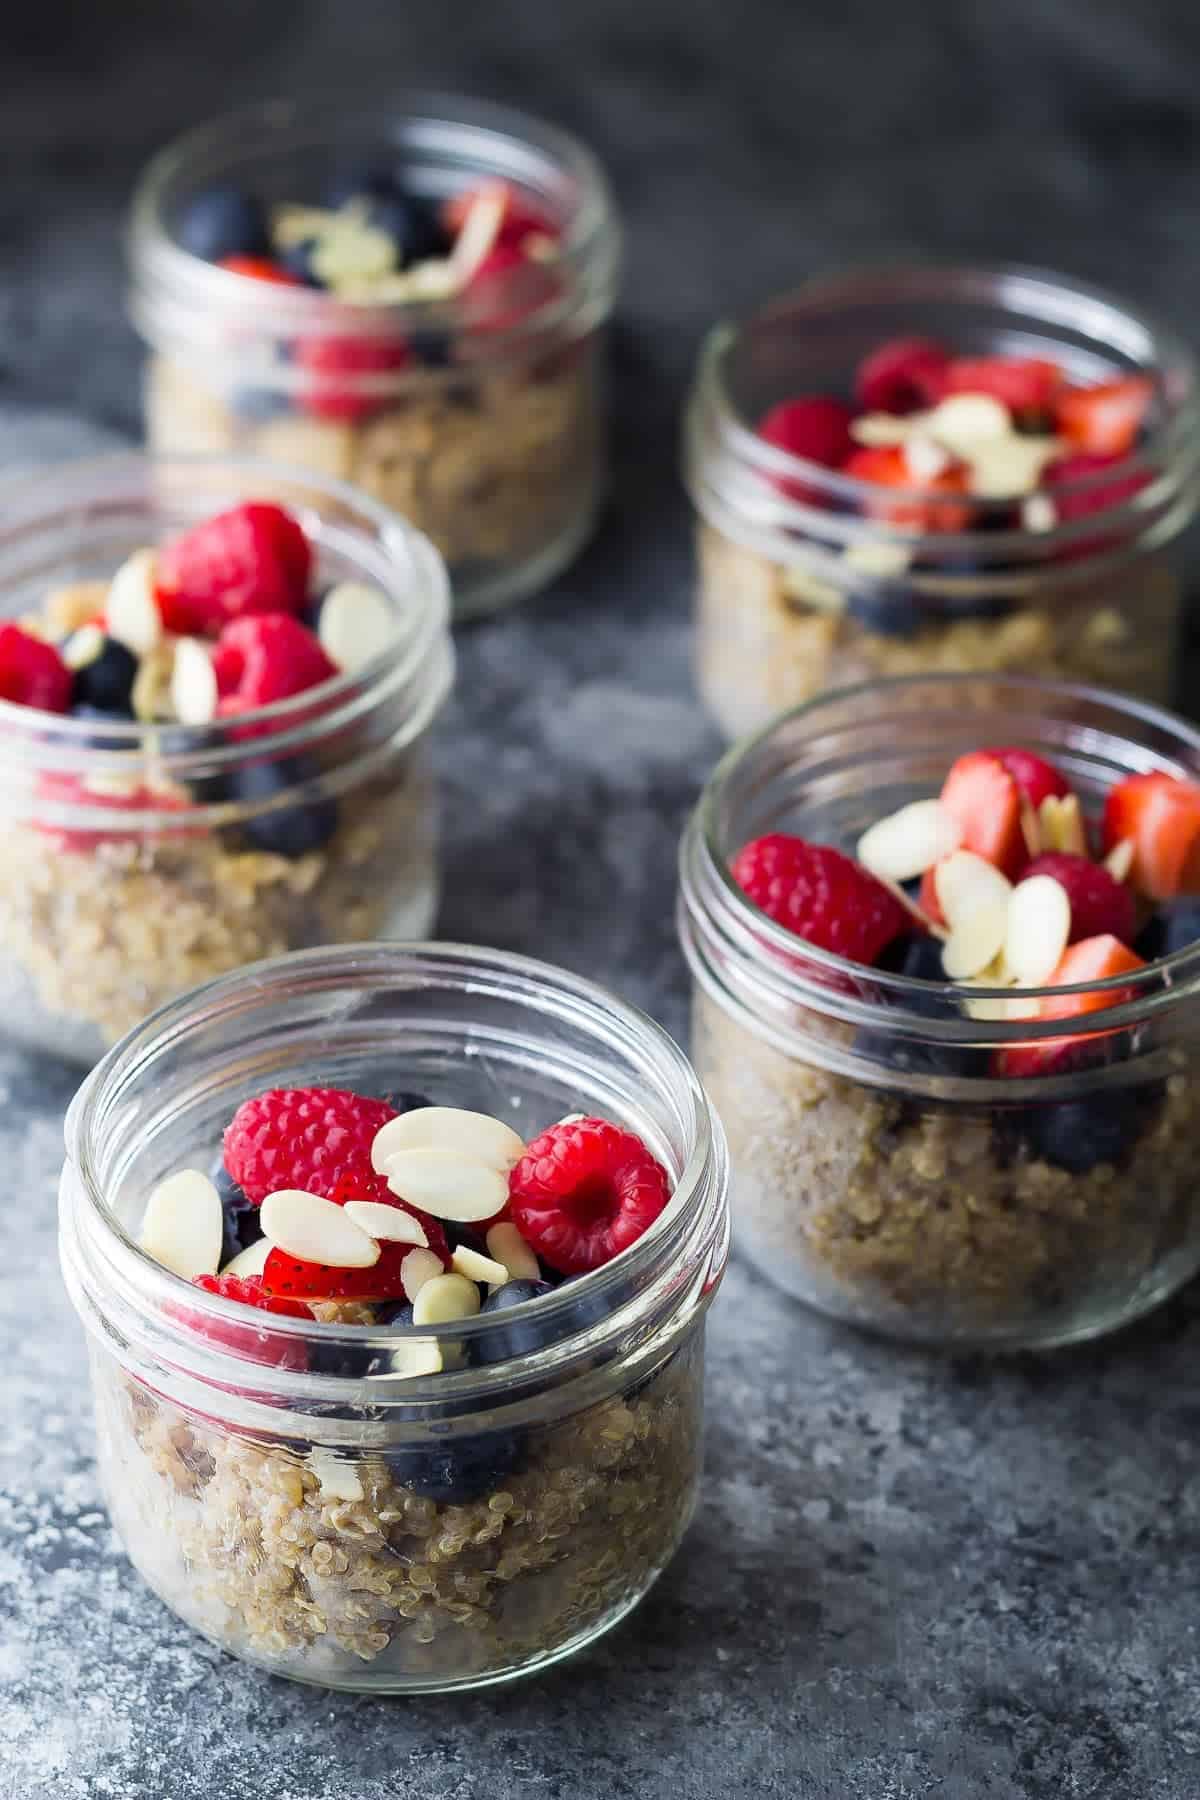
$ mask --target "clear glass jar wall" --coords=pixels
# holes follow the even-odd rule
[[[605,327],[616,291],[620,236],[607,183],[592,156],[569,136],[518,112],[449,97],[413,94],[380,109],[284,102],[233,114],[175,142],[151,162],[134,199],[130,238],[133,317],[150,350],[145,405],[147,440],[156,451],[249,451],[350,481],[405,516],[438,547],[450,568],[456,616],[488,611],[539,589],[569,562],[590,533],[605,481],[602,375]],[[493,177],[511,183],[559,228],[559,252],[540,272],[513,272],[483,318],[468,294],[449,301],[379,306],[259,281],[190,256],[173,237],[188,198],[214,184],[234,184],[269,203],[317,203],[336,171],[383,153],[400,162],[409,191],[439,201]],[[395,366],[398,345],[417,349]]]
[[[60,1207],[62,1269],[90,1338],[100,1466],[114,1523],[140,1573],[182,1618],[226,1649],[286,1676],[353,1690],[412,1692],[474,1686],[530,1671],[566,1655],[622,1618],[660,1573],[684,1532],[698,1492],[702,1431],[703,1319],[728,1253],[727,1171],[722,1131],[681,1052],[650,1022],[586,983],[527,960],[457,946],[362,946],[290,957],[205,987],[146,1022],[91,1075],[69,1113]],[[503,1116],[524,1136],[573,1110],[605,1113],[640,1133],[675,1178],[674,1199],[644,1237],[619,1259],[533,1303],[518,1334],[510,1311],[438,1328],[442,1373],[415,1377],[402,1371],[429,1331],[311,1323],[272,1314],[263,1332],[235,1324],[245,1311],[174,1278],[134,1246],[148,1190],[174,1168],[208,1165],[224,1124],[248,1091],[317,1081],[375,1092],[398,1086]]]
[[[1193,359],[1174,337],[1116,299],[1036,272],[926,267],[872,270],[812,282],[738,324],[717,327],[704,348],[689,409],[685,450],[686,477],[698,517],[697,660],[700,688],[719,723],[731,738],[762,727],[773,714],[832,688],[882,676],[974,670],[1092,681],[1163,703],[1171,696],[1180,592],[1170,547],[1196,510],[1200,428]],[[976,516],[969,530],[934,532],[881,515],[877,487],[779,451],[759,438],[753,426],[771,405],[803,393],[850,393],[858,362],[887,340],[932,337],[965,357],[999,354],[1048,357],[1083,384],[1143,371],[1154,380],[1156,422],[1147,442],[1119,468],[1082,477],[1054,490],[1056,524],[1013,529],[1011,503],[971,503]],[[891,496],[922,513],[920,494],[888,489]]]
[[[258,958],[314,944],[428,932],[437,901],[436,802],[426,754],[426,736],[453,680],[445,570],[432,546],[384,510],[341,484],[234,458],[147,459],[132,455],[68,464],[10,485],[0,529],[0,614],[44,613],[49,595],[109,579],[126,557],[251,494],[281,500],[298,515],[312,543],[317,582],[360,580],[384,592],[396,616],[396,646],[357,675],[263,710],[252,734],[230,719],[195,728],[58,716],[0,701],[0,812],[5,834],[0,869],[0,990],[5,1030],[32,1046],[88,1063],[156,1006],[200,981]]]
[[[738,1243],[774,1282],[825,1312],[899,1337],[969,1346],[1044,1346],[1102,1334],[1149,1310],[1200,1267],[1200,945],[1115,982],[1125,1000],[1104,1013],[1084,1069],[1029,1077],[997,1076],[997,1053],[1008,1046],[1086,1039],[1079,1020],[982,1020],[978,1011],[1010,997],[987,989],[936,985],[857,966],[805,944],[763,916],[732,882],[728,862],[746,840],[777,829],[850,849],[872,821],[937,790],[952,760],[982,744],[1022,744],[1056,762],[1088,809],[1123,774],[1152,769],[1200,777],[1200,732],[1167,714],[1095,690],[1005,677],[924,677],[844,690],[795,711],[726,757],[711,779],[681,844],[680,932],[694,979],[694,1062],[730,1137]],[[1120,1152],[1107,1160],[1074,1152],[1096,1128],[1097,1109],[1120,1123]]]

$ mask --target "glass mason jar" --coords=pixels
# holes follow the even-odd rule
[[[288,956],[199,989],[142,1024],[90,1076],[68,1112],[60,1217],[64,1279],[89,1334],[100,1468],[114,1525],[144,1579],[186,1621],[225,1649],[285,1676],[358,1691],[412,1692],[471,1687],[535,1670],[575,1650],[623,1618],[664,1568],[687,1526],[698,1491],[702,1438],[704,1316],[724,1267],[728,1234],[726,1151],[720,1127],[681,1051],[648,1019],[578,978],[523,958],[473,948],[424,944],[347,947]],[[134,1238],[149,1189],[175,1167],[209,1165],[222,1129],[247,1090],[317,1081],[370,1091],[400,1086],[502,1116],[525,1136],[571,1111],[604,1112],[639,1132],[673,1174],[675,1195],[655,1224],[619,1259],[523,1308],[520,1329],[511,1310],[436,1328],[443,1369],[436,1375],[405,1373],[432,1343],[429,1328],[326,1324],[260,1313],[261,1331],[238,1323],[246,1309],[185,1284],[139,1251]]]
[[[150,349],[144,398],[149,446],[159,451],[249,451],[348,480],[403,515],[432,540],[449,565],[457,616],[489,611],[540,589],[573,559],[592,528],[606,476],[601,381],[605,327],[615,299],[620,235],[608,183],[589,152],[567,135],[513,110],[415,93],[380,108],[288,101],[239,111],[180,138],[152,160],[134,197],[129,243],[133,320]],[[520,270],[503,280],[504,300],[482,317],[468,294],[449,301],[367,305],[303,287],[282,287],[205,262],[181,248],[173,233],[189,197],[215,183],[244,187],[269,204],[314,203],[338,169],[383,151],[399,156],[411,191],[438,200],[492,177],[511,183],[561,228],[560,253],[536,281]],[[359,372],[338,365],[335,396],[322,369],[322,345],[358,349]],[[415,346],[403,368],[363,369],[373,347]]]
[[[372,501],[339,483],[237,458],[152,459],[126,454],[60,466],[8,484],[0,527],[0,613],[6,617],[40,614],[56,589],[67,603],[80,584],[106,582],[130,552],[158,542],[250,493],[287,502],[309,535],[319,584],[353,579],[372,584],[390,600],[396,619],[395,647],[354,675],[260,710],[251,733],[234,718],[199,727],[54,715],[0,701],[0,1004],[5,1030],[31,1046],[88,1063],[161,1002],[210,977],[264,956],[325,942],[427,932],[437,909],[436,802],[426,751],[427,732],[453,681],[446,574],[426,540]]]
[[[728,862],[745,841],[779,829],[850,850],[870,822],[938,789],[952,760],[981,744],[1021,744],[1054,760],[1092,814],[1112,781],[1151,768],[1200,779],[1200,731],[1169,714],[1089,688],[1010,677],[930,676],[880,682],[832,694],[790,713],[727,755],[712,776],[681,843],[680,935],[694,978],[694,1062],[729,1135],[739,1244],[771,1280],[824,1312],[898,1337],[961,1346],[1045,1346],[1101,1335],[1155,1306],[1200,1267],[1200,944],[1097,988],[1118,989],[1121,1003],[1090,1017],[1032,1021],[1000,1016],[1013,991],[923,982],[856,965],[806,944],[765,917],[734,884]],[[1086,1068],[1019,1078],[998,1073],[996,1054],[1015,1043],[1053,1045],[1067,1039],[1087,1045]]]
[[[739,323],[718,325],[703,348],[687,420],[684,464],[698,527],[697,654],[699,684],[710,710],[730,737],[761,728],[773,714],[830,688],[884,676],[972,670],[1091,680],[1161,702],[1169,700],[1181,592],[1168,548],[1196,511],[1200,436],[1194,364],[1178,340],[1118,300],[1034,271],[904,267],[872,270],[812,281]],[[971,497],[974,522],[968,531],[934,531],[880,517],[879,493],[920,508],[920,494],[878,487],[790,455],[760,439],[753,425],[772,404],[803,393],[851,392],[856,364],[886,340],[916,336],[934,338],[963,355],[1010,354],[1051,358],[1076,382],[1092,383],[1140,371],[1153,378],[1157,422],[1145,443],[1119,466],[1042,491],[1040,507]]]

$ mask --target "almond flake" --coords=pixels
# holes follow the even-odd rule
[[[1035,860],[1042,852],[1042,839],[1039,815],[1023,791],[1020,796],[1020,823],[1025,846],[1030,860]]]
[[[851,436],[859,443],[867,447],[890,447],[905,443],[919,425],[928,421],[928,414],[903,417],[885,413],[863,414],[852,422],[850,428]]]
[[[905,574],[911,565],[912,553],[906,546],[878,541],[868,541],[848,546],[842,553],[842,562],[856,572],[883,580],[897,578]]]
[[[452,1269],[473,1282],[501,1286],[507,1283],[509,1275],[506,1265],[464,1245],[460,1245],[454,1250],[451,1260]]]
[[[1013,434],[1005,438],[979,443],[969,449],[970,492],[989,498],[1004,498],[1033,494],[1040,484],[1045,467],[1060,453],[1062,447],[1057,439]]]
[[[1047,795],[1040,804],[1039,813],[1043,850],[1083,855],[1088,854],[1085,828],[1077,795],[1063,797]]]
[[[1005,965],[1019,983],[1026,986],[1040,986],[1049,980],[1066,949],[1070,934],[1071,912],[1069,898],[1062,884],[1049,875],[1036,875],[1017,884],[1009,901],[1007,930],[1004,945]]]
[[[131,694],[131,705],[135,716],[141,723],[150,723],[170,716],[170,695],[175,649],[170,641],[163,641],[141,655]]]
[[[904,458],[907,468],[915,483],[934,482],[950,465],[952,458],[944,446],[931,437],[914,434],[906,438],[904,445]]]
[[[410,1343],[397,1344],[390,1352],[390,1374],[411,1378],[442,1372],[444,1365],[440,1348],[435,1339],[421,1339]]]
[[[1006,877],[993,865],[971,851],[957,850],[935,868],[934,883],[939,905],[953,935],[958,925],[968,923],[973,912],[1002,910],[1006,916],[1012,888]],[[1004,935],[1003,930],[992,954],[999,950]]]
[[[1007,903],[999,903],[994,900],[975,907],[954,925],[942,949],[943,969],[950,980],[962,980],[977,975],[990,964],[1005,942],[1008,914]]]
[[[132,554],[113,576],[108,589],[104,607],[108,635],[124,645],[137,656],[144,656],[157,647],[163,636],[162,620],[156,600],[154,582],[157,555],[152,549],[143,549]]]
[[[503,1221],[487,1229],[486,1244],[490,1255],[507,1270],[506,1279],[540,1279],[542,1273],[538,1256],[522,1237],[517,1227],[509,1221]]]
[[[989,395],[978,393],[962,393],[950,396],[939,403],[925,419],[925,428],[939,443],[956,455],[970,459],[981,444],[1009,438],[1013,433],[1012,420],[1009,411],[1000,401]]]
[[[479,1162],[489,1168],[505,1173],[524,1155],[525,1143],[511,1127],[490,1115],[459,1108],[432,1106],[406,1112],[384,1125],[374,1138],[371,1152],[373,1169],[383,1173],[389,1158],[401,1151],[437,1149]]]
[[[383,1172],[392,1191],[411,1205],[440,1219],[463,1223],[476,1223],[495,1218],[508,1199],[508,1181],[502,1172],[470,1157],[438,1148],[405,1149],[388,1156]]]
[[[921,875],[958,849],[962,840],[962,830],[954,816],[935,798],[910,803],[872,825],[857,842],[857,859],[873,874],[889,881],[902,882]]]
[[[1103,860],[1104,866],[1116,881],[1122,883],[1128,880],[1133,864],[1135,852],[1134,840],[1122,839],[1110,850]]]
[[[231,1275],[242,1279],[261,1274],[272,1247],[269,1239],[263,1237],[238,1253],[220,1272],[224,1275]]]
[[[41,616],[53,637],[66,635],[94,620],[104,612],[110,585],[106,580],[85,580],[66,584],[53,589],[47,594],[43,603]]]
[[[423,1286],[443,1273],[442,1259],[430,1249],[418,1247],[408,1253],[402,1260],[400,1270],[401,1282],[406,1298],[410,1303],[415,1301]]]
[[[379,1242],[406,1242],[422,1248],[428,1247],[428,1236],[419,1219],[401,1207],[379,1202],[351,1201],[344,1204],[343,1210],[363,1231]]]
[[[481,1301],[477,1285],[462,1274],[444,1272],[423,1284],[413,1304],[413,1322],[415,1326],[452,1323],[475,1316],[480,1310]]]
[[[340,671],[356,674],[382,652],[394,646],[397,634],[396,621],[389,603],[379,588],[356,582],[342,582],[331,589],[322,602],[318,624],[318,637],[323,649]]]
[[[781,583],[784,592],[789,598],[799,600],[819,612],[837,614],[844,612],[847,604],[847,596],[844,591],[833,584],[821,580],[802,568],[791,566],[782,570]]]
[[[97,660],[105,648],[106,634],[98,624],[89,623],[76,630],[63,647],[61,652],[62,660],[69,670],[78,672]]]
[[[199,639],[183,638],[175,648],[170,685],[171,705],[176,718],[183,724],[197,726],[211,722],[216,716],[219,696],[216,676],[211,656],[206,645]]]
[[[457,289],[465,288],[493,248],[504,217],[507,201],[504,185],[499,182],[487,182],[482,185],[475,194],[457,237],[450,258]]]
[[[264,1234],[276,1247],[301,1260],[318,1263],[334,1268],[364,1268],[373,1266],[380,1258],[379,1245],[348,1216],[344,1208],[323,1197],[301,1190],[284,1189],[267,1196],[260,1207],[260,1220]]]
[[[1056,505],[1049,495],[1042,493],[1034,493],[1024,499],[1021,510],[1021,520],[1023,528],[1031,533],[1044,534],[1054,529],[1058,522],[1058,513]]]
[[[152,1191],[145,1210],[140,1241],[146,1252],[167,1269],[189,1281],[200,1275],[215,1275],[219,1265],[223,1228],[221,1199],[213,1182],[199,1170],[182,1170],[160,1182]]]

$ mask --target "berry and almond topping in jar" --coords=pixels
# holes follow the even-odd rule
[[[989,313],[981,297],[991,277],[951,271],[940,311],[964,314],[961,342],[921,335],[866,337],[872,315],[896,316],[882,275],[856,298],[853,281],[832,284],[823,314],[819,286],[715,334],[700,374],[688,430],[688,479],[699,513],[699,660],[701,687],[723,727],[736,737],[825,688],[881,675],[970,670],[1075,676],[1163,700],[1169,696],[1178,592],[1161,552],[1194,510],[1186,479],[1196,451],[1184,428],[1194,412],[1191,366],[1161,367],[1145,331],[1144,361],[1130,365],[1128,343],[1079,356],[1077,345],[1056,346],[1062,311],[1000,281]],[[1012,296],[1025,303],[1036,350],[978,353],[972,341],[1017,337],[994,329],[994,315]],[[827,367],[821,349],[836,310],[849,343],[864,344],[852,361]],[[934,312],[936,272],[925,272],[919,288]]]
[[[1051,1342],[1104,1329],[1153,1302],[1164,1261],[1189,1273],[1200,1250],[1197,1033],[1155,1016],[1169,1000],[1183,1006],[1185,976],[1161,961],[1200,944],[1200,779],[1158,769],[1089,781],[1085,795],[1050,755],[1016,744],[968,750],[955,756],[938,789],[856,827],[844,848],[778,830],[759,834],[728,855],[728,877],[750,906],[720,942],[685,901],[685,945],[698,978],[696,1063],[730,1134],[746,1247],[790,1291],[857,1322],[915,1337],[1000,1343]],[[745,966],[730,950],[735,929],[746,936]]]
[[[345,574],[323,575],[300,514],[273,500],[246,500],[130,552],[107,578],[63,581],[28,596],[21,616],[0,626],[0,765],[4,770],[5,855],[0,870],[0,983],[11,1028],[74,1059],[90,1060],[165,998],[242,963],[318,942],[427,931],[434,905],[433,799],[418,730],[406,731],[405,711],[423,723],[450,679],[444,620],[428,641],[434,694],[420,697],[403,665],[426,631],[413,623],[424,602]],[[435,613],[445,594],[435,582],[427,595]]]
[[[381,125],[378,150],[362,148],[369,121],[329,115],[325,178],[307,154],[287,173],[293,123],[279,109],[217,123],[206,132],[205,185],[189,183],[187,139],[154,163],[134,209],[134,308],[153,353],[146,393],[147,435],[158,450],[242,449],[351,480],[424,530],[450,563],[459,610],[482,610],[541,584],[574,553],[588,529],[600,484],[596,351],[615,282],[615,233],[603,180],[584,151],[552,132],[536,156],[524,151],[521,181],[455,156],[423,134],[420,117]],[[534,122],[481,115],[481,124],[539,136]],[[228,150],[228,168],[214,181],[211,145],[219,140]],[[307,118],[294,124],[309,151],[322,120]],[[486,159],[483,137],[471,131],[471,147]]]

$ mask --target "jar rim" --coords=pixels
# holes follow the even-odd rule
[[[299,329],[318,335],[336,335],[352,323],[356,331],[385,333],[398,321],[419,327],[451,319],[472,336],[471,322],[460,319],[457,301],[409,300],[385,302],[346,299],[303,287],[281,288],[207,262],[176,244],[167,226],[166,212],[173,184],[185,177],[191,162],[212,155],[237,134],[257,130],[261,153],[298,131],[309,145],[352,125],[357,135],[377,127],[381,141],[401,126],[418,126],[432,134],[466,131],[491,142],[532,150],[574,182],[578,201],[565,223],[556,265],[577,279],[560,298],[549,297],[522,319],[486,331],[489,350],[498,355],[597,304],[603,317],[609,308],[620,241],[615,206],[607,176],[593,152],[570,132],[523,110],[434,89],[410,89],[364,105],[362,96],[349,93],[304,99],[282,97],[230,110],[174,138],[151,158],[136,184],[130,210],[126,249],[136,281],[175,295],[179,304],[203,314],[234,304],[249,323],[256,320],[273,335]],[[339,372],[339,382],[367,392],[412,373],[406,370],[387,374]],[[153,307],[135,295],[135,315],[146,326]]]
[[[716,819],[726,789],[792,722],[817,718],[826,707],[921,691],[968,694],[981,683],[978,672],[941,672],[880,678],[820,694],[778,714],[761,729],[731,746],[712,771],[682,836],[679,855],[680,921],[684,952],[695,977],[710,988],[712,979],[690,928],[697,917],[720,936],[723,947],[778,1000],[867,1028],[884,1024],[894,1031],[915,1030],[928,1039],[1000,1049],[1016,1044],[1047,1044],[1080,1034],[1079,1018],[1023,1019],[963,1017],[962,1002],[999,1003],[1014,999],[1014,989],[959,982],[934,983],[864,965],[801,939],[765,914],[735,882]],[[1127,974],[1086,983],[1020,988],[1019,999],[1030,1002],[1120,992],[1130,997],[1119,1006],[1103,1007],[1105,1028],[1136,1023],[1177,1004],[1200,989],[1200,941]],[[1200,763],[1200,728],[1156,705],[1083,683],[989,674],[984,678],[992,687],[1041,696],[1051,709],[1055,701],[1102,704],[1130,721],[1170,735]],[[914,1001],[944,998],[946,1017],[915,1008]]]
[[[156,1262],[136,1242],[110,1208],[97,1172],[99,1120],[120,1111],[121,1088],[165,1045],[177,1046],[189,1029],[272,1007],[280,989],[294,982],[308,983],[307,992],[336,989],[341,982],[425,971],[461,976],[463,982],[592,1021],[601,1041],[617,1030],[630,1034],[672,1092],[687,1123],[687,1155],[666,1207],[638,1239],[609,1263],[525,1304],[543,1322],[567,1316],[582,1300],[617,1295],[632,1284],[668,1283],[688,1243],[699,1234],[710,1243],[713,1265],[709,1291],[714,1291],[723,1268],[728,1231],[727,1156],[721,1125],[684,1052],[649,1015],[585,978],[520,954],[449,942],[356,943],[294,952],[225,974],[159,1007],[110,1050],[77,1090],[63,1122],[68,1167],[76,1173],[105,1275],[126,1279],[139,1304],[149,1297],[166,1309],[186,1299],[188,1313],[213,1322],[245,1322],[245,1307],[201,1290]],[[404,1401],[469,1395],[495,1382],[498,1365],[443,1370],[434,1376],[368,1378],[282,1370],[254,1363],[255,1388],[284,1396],[362,1387],[376,1400],[391,1392]],[[429,1327],[330,1324],[270,1314],[270,1334],[299,1342],[393,1349],[430,1338]],[[514,1382],[533,1371],[569,1370],[584,1346],[591,1353],[630,1323],[620,1306],[614,1317],[503,1365]],[[189,1327],[174,1326],[175,1347],[186,1343],[185,1369],[213,1373],[247,1366]],[[513,1310],[437,1326],[437,1338],[467,1346],[511,1328]],[[73,1224],[68,1234],[77,1244],[84,1234]]]
[[[686,430],[692,500],[707,517],[708,486],[703,474],[706,429],[716,433],[735,466],[742,466],[768,493],[762,528],[786,549],[788,532],[846,543],[870,539],[900,546],[935,547],[949,561],[976,553],[990,561],[1024,552],[1043,560],[1094,541],[1097,526],[1154,532],[1162,542],[1181,531],[1200,501],[1200,394],[1195,357],[1181,337],[1149,312],[1104,288],[1030,265],[978,265],[932,259],[919,262],[867,263],[812,278],[709,330],[701,348]],[[1043,324],[1066,329],[1066,308],[1080,306],[1094,329],[1106,324],[1132,355],[1135,343],[1146,353],[1146,373],[1171,372],[1170,407],[1142,446],[1108,467],[1033,492],[1065,501],[1091,504],[1047,529],[978,527],[960,531],[930,531],[889,518],[862,516],[880,485],[796,455],[763,439],[737,404],[728,379],[730,358],[753,327],[802,308],[819,316],[840,306],[903,301],[969,304],[987,299],[998,305],[1041,302]],[[986,518],[1032,496],[970,496],[970,504]],[[931,504],[929,491],[917,485],[885,489],[898,508]],[[1083,564],[1090,577],[1109,557],[1088,556]],[[1106,489],[1116,496],[1108,505],[1097,504]],[[720,508],[736,517],[736,500]]]
[[[453,675],[453,652],[449,641],[450,586],[443,560],[423,533],[352,484],[295,466],[243,455],[216,453],[154,455],[139,451],[121,451],[17,472],[3,481],[4,522],[0,529],[0,579],[6,539],[75,520],[81,506],[100,509],[124,499],[154,514],[154,478],[182,481],[193,473],[202,488],[206,473],[228,472],[229,501],[249,483],[260,482],[264,493],[295,488],[306,496],[290,504],[316,522],[359,533],[365,519],[379,540],[356,545],[364,570],[388,597],[399,627],[395,640],[356,672],[343,672],[314,688],[243,714],[198,726],[116,719],[103,721],[50,714],[0,698],[0,760],[8,756],[69,774],[82,766],[118,774],[149,754],[166,777],[182,779],[199,763],[208,771],[279,753],[340,733],[392,696],[414,689],[407,734],[415,737],[441,705]],[[91,742],[102,728],[105,747]],[[64,483],[72,498],[59,498]]]

